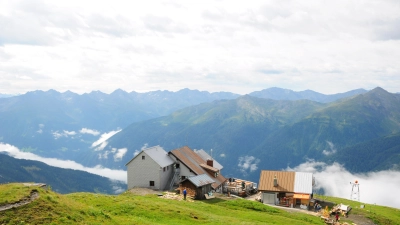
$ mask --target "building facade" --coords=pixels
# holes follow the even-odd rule
[[[127,168],[127,183],[128,189],[135,187],[143,187],[158,190],[162,190],[167,189],[170,183],[169,182],[174,172],[174,163],[167,153],[162,147],[158,146],[154,146],[143,150],[138,154],[131,160],[126,164]]]

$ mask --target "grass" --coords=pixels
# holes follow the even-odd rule
[[[0,212],[0,224],[115,224],[214,224],[303,224],[323,224],[321,220],[317,217],[301,213],[288,212],[253,201],[239,199],[235,200],[225,200],[217,198],[203,201],[181,201],[159,198],[155,195],[138,195],[128,192],[118,195],[107,195],[91,193],[77,193],[62,195],[46,189],[36,188],[40,197],[28,205]],[[26,187],[21,184],[0,185],[2,204],[6,202],[10,203],[20,196],[24,197],[29,195],[30,191],[36,187]],[[399,224],[395,216],[387,217],[386,213],[391,214],[393,209],[386,207],[376,207],[375,216],[381,219],[386,218],[394,224]],[[362,209],[355,209],[352,213],[364,212]]]
[[[349,214],[361,215],[372,220],[374,223],[382,225],[387,225],[400,224],[400,209],[393,208],[384,206],[378,206],[380,205],[362,203],[341,198],[332,197],[326,196],[315,195],[316,198],[323,199],[326,201],[335,202],[333,203],[339,204],[341,203],[346,205],[350,205],[352,208]],[[346,221],[346,218],[342,218],[343,221]],[[364,204],[364,208],[359,207]]]
[[[27,186],[24,185],[19,183],[10,183],[12,184],[0,185],[0,205],[2,205],[15,202],[25,197],[29,197],[32,190],[37,189],[37,187]]]

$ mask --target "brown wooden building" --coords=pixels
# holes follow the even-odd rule
[[[215,181],[205,174],[200,174],[202,175],[193,176],[189,177],[181,182],[181,188],[185,188],[188,190],[188,194],[193,196],[195,200],[196,199],[205,199],[205,194],[208,194],[207,195],[212,192],[212,184],[216,182]]]

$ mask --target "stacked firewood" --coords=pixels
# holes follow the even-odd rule
[[[187,196],[194,197],[196,195],[196,191],[192,189],[188,188],[186,188],[187,194]],[[179,192],[183,197],[183,191],[185,187],[180,186],[175,190],[179,190]]]

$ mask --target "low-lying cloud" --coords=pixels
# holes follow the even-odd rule
[[[96,147],[95,150],[96,151],[100,151],[104,149],[107,145],[108,144],[107,140],[111,137],[117,133],[121,131],[121,129],[115,131],[111,131],[107,133],[103,133],[98,140],[93,143],[92,146],[92,147]]]
[[[258,168],[257,164],[261,161],[253,156],[245,156],[243,157],[239,157],[238,168],[239,166],[240,171],[244,173],[245,174],[247,174],[247,172],[252,172],[257,170]]]
[[[88,128],[82,128],[79,132],[83,134],[90,134],[94,136],[98,136],[100,133],[99,131],[90,129]]]
[[[333,143],[329,141],[327,141],[328,144],[330,148],[330,150],[323,150],[322,154],[323,152],[323,154],[329,156],[327,155],[335,154],[337,151]]]
[[[364,173],[357,173],[353,174],[346,170],[342,165],[335,163],[329,165],[322,162],[309,161],[294,168],[287,168],[287,170],[291,170],[305,172],[309,172],[313,173],[316,181],[315,184],[315,190],[324,189],[325,195],[343,198],[350,199],[352,186],[350,182],[354,183],[356,179],[359,183],[360,195],[360,201],[365,203],[382,205],[391,207],[400,208],[400,198],[394,197],[393,196],[398,190],[400,186],[400,171],[394,171],[390,170]]]
[[[126,183],[127,179],[126,171],[122,170],[115,170],[103,167],[99,165],[91,168],[90,167],[86,167],[74,161],[68,160],[62,160],[54,158],[46,158],[36,155],[32,153],[20,151],[17,147],[4,143],[0,143],[0,152],[6,152],[11,156],[18,159],[25,159],[39,161],[51,166],[68,169],[72,169],[84,171],[94,174],[109,178],[115,180],[122,181]]]
[[[75,131],[70,131],[64,130],[62,131],[56,131],[52,133],[55,139],[57,139],[63,137],[73,136],[77,134],[76,133]],[[39,133],[42,133],[42,130],[40,130],[41,132]]]

